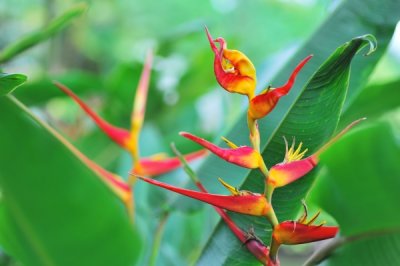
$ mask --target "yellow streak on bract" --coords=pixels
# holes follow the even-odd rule
[[[236,188],[230,185],[220,178],[218,178],[218,181],[226,188],[230,191],[232,195],[237,196],[239,196],[241,194],[239,190]]]
[[[238,148],[238,146],[226,138],[225,137],[221,137],[221,138],[230,148],[234,149]]]

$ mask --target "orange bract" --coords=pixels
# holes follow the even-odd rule
[[[231,50],[227,49],[226,41],[222,38],[213,39],[206,27],[207,36],[211,47],[215,55],[214,60],[214,70],[216,78],[221,87],[230,92],[246,95],[251,99],[253,97],[256,86],[256,71],[254,66],[248,57],[241,52],[236,50]],[[214,42],[218,42],[220,47],[218,49]]]

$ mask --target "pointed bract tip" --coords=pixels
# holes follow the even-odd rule
[[[205,25],[205,29],[208,40],[211,47],[211,48],[216,55],[218,53],[218,49],[215,44],[213,39],[207,27]]]

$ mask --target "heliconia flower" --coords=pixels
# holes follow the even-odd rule
[[[301,142],[295,151],[294,147],[295,143],[293,142],[292,146],[288,150],[288,144],[285,138],[286,148],[286,152],[284,161],[271,167],[269,171],[269,175],[267,180],[268,188],[268,193],[271,194],[274,188],[284,186],[297,180],[305,175],[313,169],[318,163],[320,154],[324,151],[354,126],[366,118],[362,118],[351,123],[338,134],[328,142],[312,155],[304,159],[302,159],[307,150],[301,152],[302,144]],[[267,198],[270,200],[270,197]]]
[[[76,95],[64,85],[57,82],[53,82],[56,86],[75,101],[86,113],[107,136],[117,144],[131,153],[134,161],[134,170],[139,174],[155,176],[174,170],[180,166],[179,160],[176,158],[161,157],[140,158],[138,140],[139,142],[139,136],[143,123],[150,76],[152,57],[151,53],[148,54],[136,93],[131,119],[131,127],[130,131],[112,125],[99,116]],[[186,156],[187,160],[191,161],[198,158],[202,157],[207,153],[204,151],[199,151]]]
[[[312,55],[309,56],[302,60],[296,67],[289,78],[286,84],[281,87],[277,88],[273,88],[269,87],[258,95],[251,99],[249,103],[248,118],[252,120],[260,119],[264,117],[272,111],[278,102],[281,97],[287,95],[292,87],[299,72],[310,59],[311,59]]]
[[[229,162],[237,165],[243,167],[253,169],[259,168],[266,176],[267,173],[265,164],[263,159],[260,153],[254,149],[250,147],[246,146],[241,146],[239,147],[230,141],[223,137],[223,139],[227,144],[231,148],[221,148],[206,140],[186,132],[180,132],[180,135],[193,141],[199,144],[221,158]]]
[[[213,39],[207,28],[205,28],[210,45],[215,55],[214,62],[214,70],[217,80],[221,87],[230,92],[246,95],[251,99],[253,97],[256,86],[256,71],[254,66],[248,57],[241,52],[240,51],[227,49],[227,45],[224,39],[222,38]],[[219,49],[218,49],[214,42],[219,42]]]
[[[151,184],[177,193],[191,198],[196,199],[215,206],[220,208],[239,213],[244,214],[256,216],[264,216],[268,217],[272,209],[270,204],[262,194],[254,193],[248,191],[244,191],[234,195],[221,195],[195,191],[181,188],[166,184],[153,179],[148,178],[141,176],[133,175],[146,182]]]
[[[335,226],[323,226],[324,222],[318,225],[313,225],[320,213],[319,212],[307,222],[307,216],[308,214],[306,205],[303,203],[305,211],[303,215],[296,221],[285,221],[276,226],[273,230],[270,256],[273,260],[277,257],[277,253],[279,248],[281,244],[288,245],[293,245],[313,242],[327,239],[335,237],[339,230],[339,228]]]

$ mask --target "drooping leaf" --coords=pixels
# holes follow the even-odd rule
[[[396,17],[384,22],[387,14],[400,7],[397,1],[385,1],[378,4],[371,1],[344,1],[334,12],[287,65],[283,69],[274,80],[279,81],[284,81],[286,75],[297,61],[308,54],[313,53],[314,57],[300,75],[291,93],[283,99],[274,111],[260,123],[261,143],[264,157],[269,167],[282,160],[284,151],[282,136],[290,137],[295,136],[297,141],[302,141],[308,147],[310,152],[326,141],[332,133],[339,118],[341,98],[336,95],[326,96],[319,98],[317,93],[308,86],[305,92],[300,96],[300,86],[304,81],[329,53],[343,38],[351,38],[355,35],[368,32],[376,35],[380,47],[377,52],[367,58],[356,60],[355,73],[350,79],[352,91],[351,95],[355,95],[365,84],[369,75],[384,52],[390,40],[397,22]],[[199,265],[204,265],[212,261],[222,265],[237,265],[244,262],[248,264],[257,263],[248,253],[243,250],[226,227],[220,222],[210,239],[199,261]],[[240,180],[244,180],[243,189],[263,191],[262,177],[256,173],[247,171],[227,164],[211,157],[204,165],[199,174],[206,186],[212,188],[211,181],[218,176]],[[289,186],[277,190],[272,203],[276,207],[279,220],[293,219],[300,206],[300,201],[307,192],[314,177],[312,171],[308,176]],[[263,220],[252,219],[242,216],[235,216],[236,221],[246,230],[253,224],[257,233],[268,244],[270,234],[268,223]],[[239,144],[247,143],[247,129],[244,115],[239,120],[231,132],[227,134],[228,138]],[[336,85],[342,85],[342,93],[346,93],[345,89],[348,77],[343,76],[337,71],[331,69],[339,82],[335,84],[330,84],[332,90],[326,89],[329,94],[341,90]],[[321,101],[331,102],[329,106],[337,106],[333,109]],[[354,27],[348,27],[348,23],[353,23]],[[308,105],[315,100],[318,104]],[[370,12],[374,5],[374,14]],[[324,80],[313,80],[318,83]],[[313,90],[315,98],[311,97]],[[246,132],[241,135],[236,132]]]
[[[0,73],[0,96],[6,95],[10,93],[25,82],[26,82],[27,78],[25,75],[19,74],[12,74]]]
[[[83,13],[87,8],[86,4],[79,4],[66,11],[61,15],[52,21],[42,29],[35,32],[27,35],[21,38],[0,51],[0,63],[4,63],[10,60],[19,54],[32,47],[46,40],[59,32],[64,28],[75,18]]]
[[[345,244],[331,255],[328,261],[328,265],[348,265],[355,258],[363,265],[397,265],[400,260],[400,216],[398,209],[400,182],[400,165],[397,161],[400,157],[399,127],[393,127],[386,121],[379,121],[364,128],[354,131],[327,151],[321,158],[323,169],[310,195],[310,199],[334,217],[339,224],[341,236],[352,237],[359,235],[365,235],[365,237]],[[373,252],[365,252],[368,250],[377,250]],[[390,232],[397,229],[397,232]]]
[[[0,99],[0,125],[0,137],[3,141],[0,156],[0,184],[2,211],[0,224],[1,244],[8,252],[26,265],[133,265],[138,256],[140,249],[140,242],[127,214],[119,201],[94,172],[75,156],[73,152],[58,139],[52,130],[28,111],[23,105],[13,98],[7,96]]]

